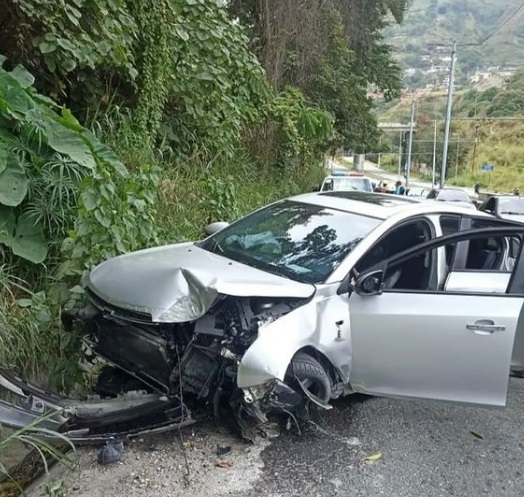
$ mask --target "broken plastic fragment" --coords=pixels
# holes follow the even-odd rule
[[[373,462],[379,460],[382,456],[382,454],[380,453],[376,453],[371,455],[370,455],[365,458],[368,461]]]
[[[231,450],[231,446],[221,446],[217,444],[217,455],[221,456],[222,455],[229,453]]]
[[[105,465],[115,463],[120,461],[123,451],[123,442],[117,440],[111,437],[106,443],[106,444],[100,451],[98,455],[98,464]]]

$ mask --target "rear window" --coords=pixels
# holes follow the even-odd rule
[[[352,177],[333,177],[335,178],[330,178],[325,181],[322,188],[322,191],[345,191],[343,190],[372,192],[372,186],[370,180],[366,178]]]
[[[458,190],[441,190],[436,197],[437,201],[460,202],[470,202],[470,198],[464,191]]]

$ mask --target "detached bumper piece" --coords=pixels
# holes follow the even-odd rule
[[[0,424],[16,429],[20,429],[37,422],[37,426],[59,433],[75,443],[103,443],[111,438],[130,438],[134,436],[154,434],[180,428],[194,423],[189,410],[178,398],[168,398],[159,394],[149,394],[138,392],[130,392],[114,399],[78,401],[48,392],[19,378],[0,365],[0,387],[2,394],[0,401]],[[45,438],[54,438],[46,432]]]

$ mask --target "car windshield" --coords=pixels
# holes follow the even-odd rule
[[[221,255],[230,259],[277,275],[284,276],[303,283],[323,283],[360,241],[382,222],[378,219],[319,206],[291,201],[282,201],[249,215],[200,243],[201,248]]]
[[[499,199],[500,207],[499,205],[500,214],[519,215],[524,215],[524,200],[517,198],[513,198],[509,199]]]
[[[334,178],[330,178],[325,182],[323,186],[322,191],[333,191],[352,190],[372,192],[371,182],[366,178],[344,177],[336,177]]]

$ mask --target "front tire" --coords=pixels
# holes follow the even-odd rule
[[[292,383],[296,383],[297,378],[311,394],[324,402],[328,402],[331,397],[331,383],[328,374],[321,364],[312,356],[304,352],[298,352],[293,358],[289,367],[287,375],[289,379]]]

